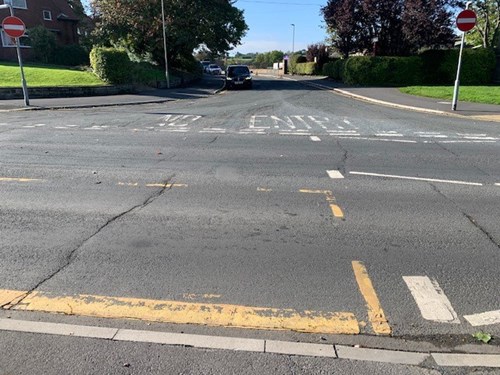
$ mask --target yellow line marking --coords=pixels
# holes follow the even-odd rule
[[[0,181],[5,182],[27,182],[38,181],[42,181],[42,179],[28,178],[16,178],[4,177],[0,177]]]
[[[391,335],[391,328],[387,320],[367,271],[367,270],[363,263],[359,261],[352,261],[352,265],[357,282],[361,293],[365,299],[368,310],[368,317],[374,332],[381,335]]]
[[[343,220],[345,219],[343,211],[337,203],[335,198],[331,190],[317,190],[305,189],[301,189],[298,191],[302,193],[317,194],[324,194],[326,198],[326,200],[329,204],[333,215],[335,217]]]
[[[334,204],[330,204],[330,209],[331,207],[332,212],[335,217],[343,219],[344,217],[344,216],[343,212],[339,206]]]
[[[264,192],[272,192],[272,189],[258,187],[257,190],[257,191]]]
[[[59,296],[43,292],[32,292],[17,304],[12,303],[11,309],[29,311],[47,312],[96,317],[121,319],[125,318],[168,323],[191,324],[257,329],[280,330],[288,330],[312,333],[337,334],[359,334],[359,324],[353,313],[345,312],[299,311],[292,309],[281,309],[222,304],[213,304],[130,298],[83,295]],[[5,290],[0,290],[0,296],[11,296],[15,298],[25,292]]]
[[[0,290],[0,306],[6,305],[12,303],[12,301],[16,301],[17,300],[27,294],[26,293],[26,292],[21,291],[9,290]]]

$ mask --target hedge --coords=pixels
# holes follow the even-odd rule
[[[85,48],[80,45],[75,44],[71,45],[60,46],[56,48],[54,59],[54,63],[58,65],[71,66],[85,65],[86,67],[89,63],[89,56],[88,52]]]
[[[94,72],[98,77],[107,82],[113,84],[118,84],[129,83],[132,79],[132,64],[126,51],[113,48],[95,47],[90,53],[90,58],[91,66]]]
[[[400,86],[407,86],[425,84],[454,84],[458,62],[458,50],[433,50],[427,51],[418,56],[408,57],[385,57],[355,56],[347,59],[325,64],[322,73],[336,80],[340,80],[348,84],[355,85]],[[466,49],[464,53],[460,80],[462,84],[477,85],[492,83],[496,63],[494,51],[485,49]]]
[[[295,68],[294,73],[304,75],[314,75],[316,72],[317,68],[317,64],[314,62],[306,62],[304,63],[300,63],[296,64]]]

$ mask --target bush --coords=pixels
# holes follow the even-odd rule
[[[371,85],[389,86],[414,85],[422,83],[421,77],[422,63],[418,57],[380,57],[356,56],[346,60],[343,71],[343,81],[348,84]]]
[[[289,60],[289,71],[293,73],[295,73],[297,70],[297,64],[304,63],[308,62],[306,57],[299,54],[295,54],[291,56]]]
[[[53,62],[58,65],[68,66],[89,65],[89,55],[87,50],[83,47],[75,44],[76,45],[69,45],[57,47],[54,56]]]
[[[293,73],[304,75],[312,75],[316,74],[317,64],[314,62],[306,62],[304,63],[300,63],[296,64],[296,68]]]
[[[126,51],[113,48],[96,47],[91,50],[90,59],[91,66],[94,72],[98,77],[107,82],[113,84],[117,84],[130,83],[133,79],[132,63],[131,62]]]
[[[346,60],[342,59],[339,59],[334,61],[326,63],[327,64],[323,65],[322,74],[327,76],[335,80],[341,81],[343,80],[343,76],[345,64]]]

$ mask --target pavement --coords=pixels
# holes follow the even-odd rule
[[[271,77],[296,81],[319,89],[330,90],[342,95],[372,103],[396,108],[433,114],[462,117],[477,120],[500,122],[500,105],[484,104],[458,101],[456,110],[452,110],[452,105],[451,101],[415,96],[402,93],[396,88],[390,87],[359,87],[347,86],[324,77],[290,76],[277,76],[273,74],[257,73],[256,76]],[[161,89],[146,90],[137,94],[131,94],[87,97],[59,98],[38,98],[30,100],[30,107],[25,107],[23,99],[0,100],[0,111],[82,108],[155,103],[159,103],[181,99],[195,99],[220,92],[222,88],[221,79],[210,78],[187,88],[178,88],[169,90]]]

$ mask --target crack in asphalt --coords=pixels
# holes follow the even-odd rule
[[[209,144],[211,144],[217,141],[219,137],[220,136],[216,136],[214,139],[209,142]]]
[[[462,157],[458,154],[457,154],[438,142],[434,142],[434,143],[447,152],[451,154],[457,158],[458,159],[460,159]],[[477,169],[480,172],[484,174],[489,177],[492,175],[482,169],[476,165],[473,165],[473,167]]]
[[[340,141],[337,137],[336,142],[337,144],[342,151],[343,153],[340,166],[339,167],[339,171],[344,175],[345,175],[348,156],[348,150],[344,148],[340,142]]]
[[[467,218],[473,226],[480,230],[494,245],[500,249],[500,242],[499,242],[495,239],[491,233],[490,233],[478,223],[477,222],[472,216],[463,211],[457,203],[452,199],[447,196],[442,192],[433,184],[431,183],[430,185],[434,191],[453,204],[465,218]]]
[[[7,310],[9,310],[19,305],[32,293],[42,285],[54,277],[68,267],[76,259],[78,251],[88,242],[95,237],[110,225],[131,212],[135,210],[139,210],[144,208],[153,202],[161,196],[168,190],[172,189],[172,184],[170,182],[175,176],[174,174],[163,181],[163,186],[144,200],[143,202],[132,207],[116,215],[109,219],[92,234],[73,249],[69,253],[66,257],[65,262],[56,270],[39,282],[22,296],[17,298],[17,302],[5,304],[9,306]]]

